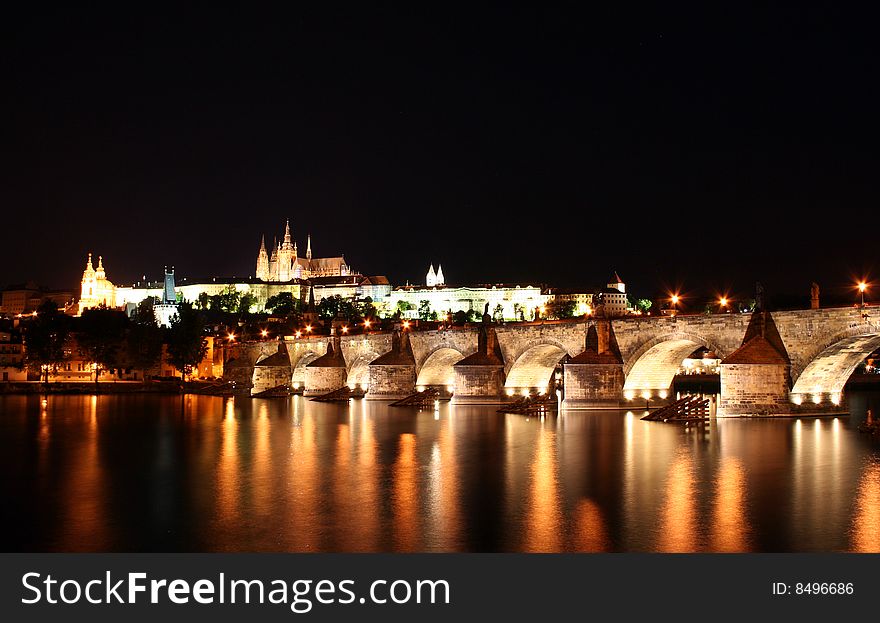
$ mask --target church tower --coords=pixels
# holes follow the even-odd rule
[[[438,269],[436,275],[436,285],[441,286],[445,285],[445,280],[442,269],[442,265],[438,264]]]
[[[278,248],[277,237],[273,242],[273,252],[270,259],[269,264],[269,281],[277,281],[278,271]]]
[[[265,236],[263,236],[261,240],[261,245],[258,254],[256,266],[256,270],[255,277],[263,281],[269,281],[269,259],[265,244]]]
[[[431,264],[428,272],[426,276],[426,287],[432,287],[437,285],[437,277],[433,268],[433,264]]]
[[[291,273],[293,258],[293,246],[288,219],[286,222],[284,238],[278,253],[278,281],[285,282],[290,281],[292,277]]]
[[[85,271],[84,269],[81,285],[80,308],[80,314],[83,310],[95,298],[96,276],[92,263],[92,254],[89,252]]]
[[[310,233],[307,237],[307,242],[306,259],[310,262],[312,258],[311,242],[310,237]]]

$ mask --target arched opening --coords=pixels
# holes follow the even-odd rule
[[[624,396],[629,399],[637,397],[645,398],[658,397],[662,399],[667,397],[675,377],[681,367],[684,360],[698,349],[707,345],[688,338],[675,338],[661,341],[651,346],[640,355],[630,367],[624,383]]]
[[[368,390],[369,386],[369,363],[380,356],[376,353],[369,353],[367,354],[362,354],[355,358],[349,367],[347,375],[347,385],[352,389],[359,389]]]
[[[320,356],[320,355],[312,351],[309,351],[301,356],[297,361],[292,372],[291,385],[294,390],[304,386],[305,382],[305,374],[306,366]]]
[[[453,365],[464,357],[462,353],[453,348],[446,347],[435,350],[425,361],[419,372],[416,383],[418,389],[429,387],[442,387],[451,392],[454,391],[455,375]]]
[[[810,361],[795,382],[790,393],[792,401],[798,404],[809,401],[817,404],[828,401],[838,405],[845,385],[859,364],[880,347],[880,334],[845,337],[826,348]]]
[[[559,346],[551,344],[539,344],[528,349],[517,358],[507,375],[505,386],[508,394],[512,395],[516,393],[534,390],[542,391],[548,389],[557,365],[568,353]]]

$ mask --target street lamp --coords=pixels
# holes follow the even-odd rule
[[[235,335],[234,333],[228,333],[228,340],[230,343],[235,341],[236,336]]]
[[[679,302],[680,298],[678,294],[672,294],[670,300],[671,300],[672,308],[672,315],[675,316],[677,311],[676,307]]]
[[[722,310],[726,309],[728,305],[728,300],[726,296],[721,296],[719,300],[719,305]]]
[[[865,293],[868,287],[865,281],[860,281],[857,285],[860,296],[860,307],[863,318],[867,317],[864,311],[865,307]]]
[[[268,336],[268,331],[265,329],[264,328],[261,332],[262,337],[265,338]]]
[[[364,327],[365,329],[369,329],[371,325],[371,323],[369,319],[365,319],[364,322]]]

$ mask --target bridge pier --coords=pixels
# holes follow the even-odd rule
[[[788,354],[771,315],[767,312],[756,312],[750,321],[742,346],[721,361],[720,370],[720,394],[717,416],[768,415],[790,415],[792,405],[789,399],[791,364]]]
[[[338,339],[328,342],[327,352],[310,363],[306,365],[305,370],[304,390],[303,394],[305,397],[322,395],[341,388],[346,384],[346,367]]]
[[[409,333],[394,332],[392,339],[392,349],[369,364],[369,390],[365,397],[368,400],[396,400],[407,397],[415,392],[416,382],[416,363],[409,340]]]
[[[504,360],[499,347],[495,330],[485,320],[478,336],[478,345],[477,352],[453,364],[455,375],[455,389],[453,400],[454,404],[498,404],[505,401],[504,385],[505,383]]]
[[[564,364],[564,396],[563,407],[571,409],[617,408],[622,400],[625,380],[622,361],[613,344],[610,321],[600,320],[588,327],[584,351]]]

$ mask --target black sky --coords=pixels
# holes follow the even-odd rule
[[[429,262],[440,262],[451,282],[541,282],[565,286],[599,285],[615,268],[635,291],[648,295],[679,283],[686,292],[750,291],[758,279],[771,291],[806,295],[813,279],[832,292],[874,267],[878,194],[878,47],[874,17],[835,6],[748,9],[739,3],[699,10],[612,2],[614,12],[586,12],[575,2],[552,9],[481,9],[412,3],[392,8],[318,10],[290,2],[286,11],[200,8],[138,11],[121,2],[115,11],[77,8],[7,13],[2,21],[2,136],[0,284],[33,279],[57,288],[77,285],[87,250],[104,256],[110,278],[119,283],[157,276],[166,263],[188,276],[252,274],[260,233],[278,234],[288,216],[300,245],[310,231],[316,256],[342,253],[361,272],[387,275],[396,283],[421,280]]]

